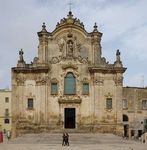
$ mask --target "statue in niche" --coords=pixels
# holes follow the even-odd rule
[[[72,57],[73,56],[74,46],[72,41],[70,41],[72,40],[68,41],[67,46],[67,56]]]

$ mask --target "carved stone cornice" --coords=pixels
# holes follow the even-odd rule
[[[71,103],[75,104],[79,104],[83,101],[82,100],[79,96],[74,95],[76,96],[62,96],[58,99],[58,103],[61,104],[73,104]]]
[[[17,73],[48,73],[50,69],[49,66],[44,66],[38,67],[40,66],[34,67],[30,66],[26,66],[24,67],[16,67],[12,68],[12,72]]]
[[[88,69],[90,73],[113,73],[111,74],[120,73],[124,73],[125,72],[127,68],[121,67],[114,67],[114,65],[107,65],[103,67],[99,66],[89,66]]]

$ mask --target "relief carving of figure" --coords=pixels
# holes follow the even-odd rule
[[[73,47],[73,43],[70,39],[70,41],[68,41],[67,46],[67,56],[71,57],[72,55],[73,57],[74,45]]]

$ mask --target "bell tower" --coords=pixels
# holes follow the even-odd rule
[[[45,23],[43,23],[42,28],[42,29],[39,33],[38,31],[39,42],[38,51],[39,63],[47,63],[47,58],[48,54],[47,56],[48,50],[47,51],[48,47],[48,41],[49,33],[46,29]]]

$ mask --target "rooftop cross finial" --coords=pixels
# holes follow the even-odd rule
[[[69,5],[69,10],[71,13],[71,8],[73,3],[70,1],[72,0],[70,0]]]
[[[93,32],[98,32],[97,27],[96,21],[95,23]]]

